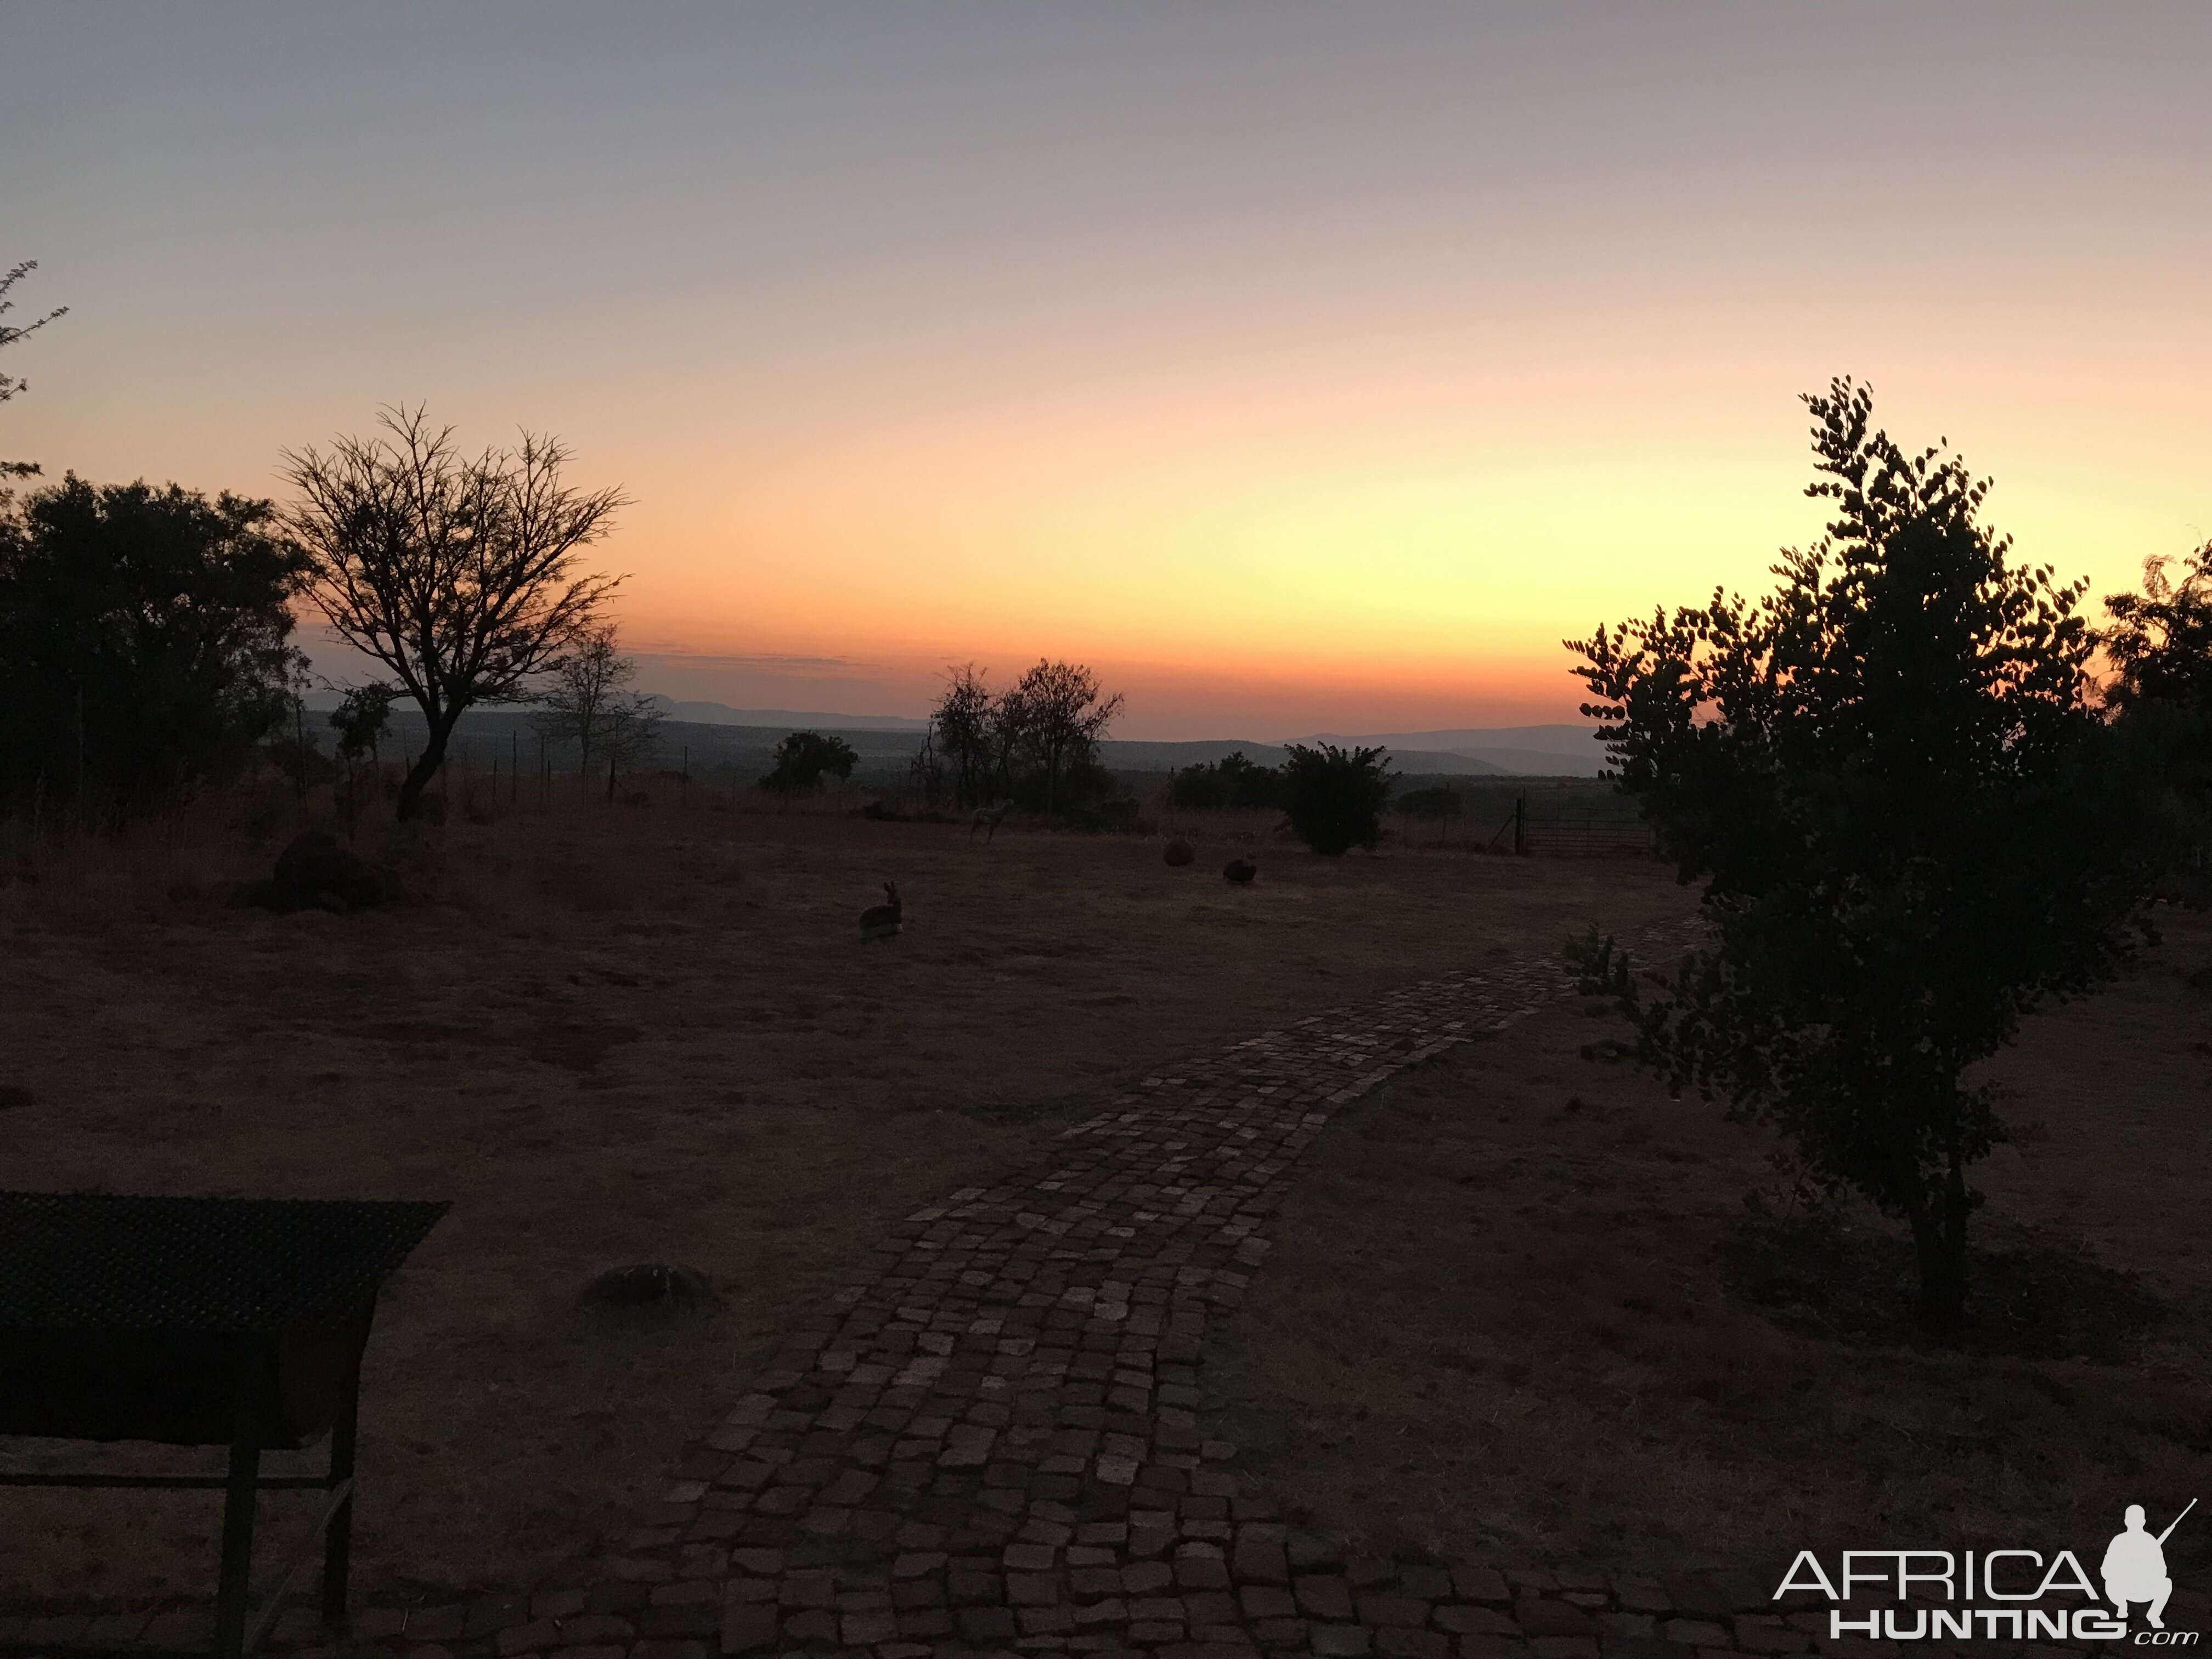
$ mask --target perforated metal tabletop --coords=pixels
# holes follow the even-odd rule
[[[270,1334],[321,1328],[365,1304],[450,1207],[443,1202],[217,1199],[0,1192],[0,1328],[19,1331]]]

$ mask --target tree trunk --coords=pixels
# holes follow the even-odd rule
[[[1934,1330],[1952,1330],[1966,1323],[1968,1276],[1966,1232],[1970,1203],[1960,1170],[1954,1166],[1948,1174],[1941,1196],[1914,1206],[1910,1215],[1920,1277],[1917,1313],[1922,1322]]]
[[[403,779],[398,796],[396,816],[401,821],[408,821],[416,817],[420,799],[436,774],[442,761],[443,741],[441,736],[434,732],[423,754],[410,766]]]
[[[403,822],[416,817],[420,798],[444,763],[447,743],[460,711],[455,708],[441,720],[430,725],[425,750],[415,760],[403,781],[398,799],[397,817]]]

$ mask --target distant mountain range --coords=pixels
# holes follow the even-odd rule
[[[885,715],[858,715],[826,712],[762,708],[743,709],[709,701],[678,701],[657,695],[654,699],[669,720],[708,725],[816,731],[911,731],[918,733],[927,729],[927,719]]]
[[[1313,733],[1290,741],[1386,748],[1395,770],[1406,775],[1459,776],[1596,776],[1606,757],[1589,726],[1561,724],[1380,733]],[[912,717],[731,707],[714,701],[682,701],[656,696],[668,723],[667,741],[706,745],[702,753],[728,751],[766,752],[793,730],[842,733],[865,759],[902,763],[928,721]],[[1262,764],[1279,764],[1285,757],[1285,744],[1268,739],[1182,740],[1109,739],[1101,744],[1101,760],[1119,771],[1155,771],[1215,763],[1237,751]],[[523,724],[528,711],[509,707],[471,711],[463,720],[465,731],[507,744],[507,732]],[[395,731],[413,731],[420,720],[404,701],[395,710]],[[311,693],[307,702],[313,709],[336,707],[337,694]],[[676,728],[694,728],[688,738]]]
[[[1343,747],[1380,747],[1388,750],[1391,764],[1401,774],[1443,775],[1595,776],[1606,758],[1588,726],[1557,725],[1492,728],[1464,728],[1416,732],[1349,734],[1322,732],[1289,741],[1310,744],[1329,743]],[[1215,739],[1179,742],[1109,739],[1101,744],[1102,757],[1110,765],[1133,771],[1213,763],[1237,751],[1262,763],[1279,764],[1288,745],[1270,741]]]

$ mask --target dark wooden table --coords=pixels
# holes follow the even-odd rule
[[[228,1447],[226,1475],[0,1474],[0,1485],[224,1489],[214,1653],[234,1659],[259,1645],[307,1551],[298,1551],[254,1620],[247,1619],[256,1502],[261,1490],[320,1488],[324,1619],[342,1618],[346,1600],[361,1362],[380,1288],[449,1207],[446,1203],[179,1198],[0,1192],[0,1435]],[[262,1453],[308,1446],[329,1436],[329,1468],[320,1476],[263,1477]]]

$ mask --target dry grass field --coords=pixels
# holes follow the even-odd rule
[[[1773,1143],[1692,1096],[1675,1101],[1613,1054],[1621,1028],[1604,1004],[1559,1010],[1403,1082],[1331,1132],[1334,1146],[1282,1216],[1276,1248],[1212,1379],[1226,1427],[1308,1526],[1387,1553],[1424,1550],[1503,1565],[1593,1564],[1616,1571],[1717,1565],[1782,1573],[1797,1547],[2072,1547],[2093,1566],[2131,1501],[2166,1520],[2212,1486],[2212,1248],[2204,1224],[2212,1173],[2205,1059],[2212,1051],[2212,921],[2164,910],[2165,940],[2127,984],[2037,1018],[1997,1067],[2021,1134],[1982,1168],[1977,1328],[1958,1345],[1929,1346],[1905,1318],[1913,1272],[1901,1227],[1856,1206],[1807,1206],[1765,1161]],[[2168,1545],[2177,1583],[2200,1583],[2212,1560],[2212,1528],[2191,1521]]]
[[[1652,864],[1523,860],[1400,848],[1325,861],[1273,840],[1264,818],[1199,823],[1199,864],[1166,868],[1160,838],[1002,830],[992,846],[956,828],[664,791],[650,807],[528,811],[362,843],[405,873],[408,902],[343,916],[237,908],[233,884],[264,874],[292,826],[268,807],[256,835],[210,823],[88,847],[0,892],[0,1185],[40,1189],[452,1199],[454,1210],[388,1289],[368,1354],[356,1573],[369,1599],[474,1584],[526,1584],[623,1527],[781,1336],[852,1270],[885,1223],[1009,1164],[1120,1079],[1330,1005],[1498,954],[1549,949],[1595,919],[1627,927],[1682,913],[1688,897]],[[207,1593],[216,1497],[0,1491],[0,1608],[148,1604]],[[696,1267],[716,1292],[708,1310],[657,1321],[586,1310],[578,1295],[604,1269],[649,1261]],[[906,936],[863,948],[854,921],[890,879],[906,896]],[[1245,890],[1218,878],[1229,848],[1261,843],[1261,878]],[[0,1456],[49,1467],[82,1450],[16,1443]]]

